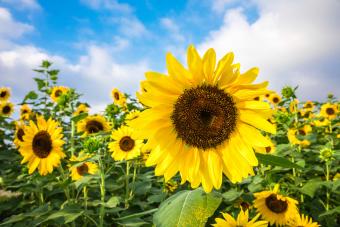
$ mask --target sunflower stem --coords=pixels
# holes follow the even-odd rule
[[[75,145],[74,140],[75,128],[75,124],[73,120],[71,120],[71,136],[70,140],[71,144],[71,156],[75,155],[74,154],[74,143]]]
[[[128,161],[126,161],[126,171],[125,186],[126,186],[125,189],[126,194],[125,195],[125,208],[128,208],[129,204],[128,205],[129,197],[129,178],[130,162]]]
[[[137,174],[137,168],[138,164],[137,161],[133,163],[134,165],[133,175],[132,182],[132,188],[130,192],[130,198],[132,198],[134,190],[135,190],[135,182]]]
[[[84,206],[85,212],[87,211],[87,207],[88,195],[88,191],[86,186],[84,186],[83,191],[84,202]],[[85,216],[85,221],[84,225],[85,227],[87,226],[87,222],[88,222],[86,217]]]
[[[102,205],[101,203],[99,218],[100,218],[99,222],[99,226],[102,227],[104,226],[105,207],[104,202],[105,204],[105,175],[104,166],[103,164],[101,154],[99,157],[99,164],[101,169],[100,174],[101,180],[100,185],[101,199]],[[100,150],[102,150],[101,148]]]
[[[327,187],[326,196],[326,211],[330,210],[329,209],[329,205],[330,195],[329,189]],[[326,163],[326,182],[329,182],[329,164],[327,160]]]

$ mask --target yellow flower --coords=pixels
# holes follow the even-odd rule
[[[8,117],[14,112],[14,107],[13,103],[9,102],[2,102],[4,103],[0,103],[0,115]]]
[[[90,115],[92,116],[88,116],[84,119],[80,120],[77,124],[77,131],[79,132],[83,132],[83,136],[85,136],[96,133],[101,132],[106,132],[110,130],[111,128],[110,124],[106,121],[105,117],[100,115]]]
[[[84,104],[80,104],[77,108],[76,111],[72,114],[75,116],[76,116],[82,113],[88,113],[89,111],[89,110],[88,106]]]
[[[42,117],[40,115],[37,119],[37,124],[30,120],[29,126],[25,126],[24,131],[23,142],[20,143],[19,151],[23,157],[21,164],[28,162],[29,174],[32,174],[38,167],[40,175],[45,175],[52,172],[54,167],[60,166],[60,159],[64,158],[65,154],[63,153],[62,148],[64,142],[62,139],[63,135],[62,133],[62,129],[57,122],[51,119],[47,121]]]
[[[114,88],[111,92],[112,97],[115,104],[121,106],[125,106],[126,104],[126,96],[116,88]]]
[[[304,103],[303,108],[307,111],[313,111],[315,106],[313,102],[312,101],[308,101]]]
[[[299,102],[298,99],[294,99],[294,101],[293,99],[289,106],[289,109],[291,113],[294,113],[298,111],[298,106]]]
[[[178,187],[178,183],[175,181],[171,180],[167,182],[166,182],[164,186],[164,191],[167,192],[174,192]]]
[[[25,126],[24,122],[20,121],[18,121],[14,124],[16,125],[16,130],[14,136],[14,143],[17,147],[18,148],[19,148],[21,143],[24,141],[23,138],[23,137],[25,134],[24,130]]]
[[[263,101],[264,97],[265,96],[257,96],[253,98],[253,100],[258,101]]]
[[[316,227],[320,226],[317,222],[313,222],[311,217],[310,219],[309,217],[302,214],[300,215],[302,216],[298,215],[294,221],[291,221],[293,222],[288,225],[291,227]]]
[[[144,164],[145,164],[150,155],[151,151],[152,150],[146,147],[148,146],[143,145],[141,148],[141,159],[143,160]]]
[[[244,211],[241,209],[236,220],[230,215],[227,213],[222,213],[223,217],[223,219],[221,218],[216,218],[215,220],[216,224],[211,225],[215,227],[240,227],[238,226],[247,227],[266,227],[268,226],[268,222],[266,221],[260,220],[262,221],[257,221],[260,215],[256,215],[253,219],[249,221],[249,214],[248,210]]]
[[[146,90],[137,94],[139,101],[149,108],[140,113],[140,117],[130,122],[132,127],[139,129],[148,140],[147,144],[152,150],[146,165],[150,166],[156,165],[155,172],[157,176],[164,175],[166,181],[172,178],[179,171],[183,182],[189,181],[192,187],[196,188],[201,184],[206,192],[210,192],[213,187],[217,189],[221,187],[223,173],[233,182],[239,182],[253,173],[253,167],[259,164],[252,147],[256,146],[265,147],[270,145],[258,129],[275,134],[275,127],[266,120],[273,114],[268,103],[253,100],[258,96],[270,93],[266,88],[269,83],[252,84],[258,74],[258,68],[253,68],[240,75],[239,64],[232,64],[234,56],[231,52],[226,55],[216,64],[216,57],[214,49],[209,49],[201,59],[194,46],[189,46],[188,51],[188,69],[185,69],[169,52],[166,59],[169,76],[153,72],[146,73],[146,79],[143,83]]]
[[[338,112],[338,108],[337,104],[326,103],[321,106],[320,115],[331,120],[336,118],[339,111]]]
[[[298,136],[304,136],[309,133],[309,127],[307,126],[306,128],[302,128],[298,130],[294,129],[289,129],[287,135],[288,139],[291,144],[300,145],[303,147],[306,147],[310,145],[310,143],[309,141],[305,139],[301,140],[296,136],[300,135]]]
[[[90,162],[84,162],[83,161],[88,159],[92,157],[91,156],[84,153],[80,153],[78,157],[74,156],[73,155],[70,159],[70,161],[75,162],[82,162],[84,163],[78,164],[76,164],[69,167],[70,169],[70,173],[72,180],[76,181],[81,179],[84,175],[90,174],[92,175],[97,173],[98,168],[97,164]]]
[[[122,127],[114,131],[113,131],[111,136],[115,141],[109,143],[109,148],[112,153],[112,155],[111,155],[113,159],[118,161],[123,160],[129,160],[139,156],[140,155],[140,151],[143,144],[143,140],[138,138],[138,137],[135,132],[131,127],[126,126],[122,126]]]
[[[129,126],[129,123],[130,121],[135,119],[139,117],[140,115],[140,111],[138,110],[133,110],[129,112],[125,117],[126,122]]]
[[[314,120],[312,124],[317,127],[320,127],[327,126],[331,123],[330,122],[327,118],[321,118],[323,119],[315,120]]]
[[[268,99],[273,105],[278,105],[281,101],[282,100],[280,95],[276,94],[278,93],[274,93],[270,95]]]
[[[52,88],[52,91],[50,96],[51,98],[54,102],[58,102],[59,97],[65,94],[69,91],[69,88],[68,88],[64,86],[56,86]]]
[[[272,141],[268,138],[270,145],[265,147],[260,147],[254,146],[254,148],[255,152],[265,154],[270,154],[274,153],[276,149],[275,150],[275,146]]]
[[[31,113],[32,115],[32,111],[28,104],[25,104],[21,106],[20,111],[20,118],[23,120],[29,120],[30,118]]]
[[[335,181],[340,179],[340,173],[336,173],[334,177],[333,176],[333,181]]]
[[[287,224],[293,220],[299,215],[297,206],[298,202],[290,197],[286,197],[278,193],[279,185],[275,185],[274,189],[269,191],[263,191],[258,193],[254,193],[255,198],[254,205],[260,215],[272,225],[275,224],[280,226]]]
[[[4,87],[0,87],[0,102],[4,102],[8,100],[9,99],[11,95],[11,92],[10,88]]]

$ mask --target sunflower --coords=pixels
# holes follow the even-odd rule
[[[298,215],[294,221],[291,221],[293,222],[288,225],[291,227],[316,227],[320,226],[317,222],[313,222],[312,218],[309,218],[309,217],[302,214],[300,215],[302,216]]]
[[[0,112],[1,110],[0,115],[2,115],[8,117],[14,112],[14,107],[13,103],[9,102],[2,102],[4,103],[0,103]]]
[[[330,121],[326,118],[320,118],[322,119],[314,120],[312,123],[313,125],[317,127],[321,127],[330,125]]]
[[[188,60],[189,70],[185,69],[169,52],[166,58],[169,76],[154,72],[146,72],[146,79],[143,83],[146,90],[137,94],[139,101],[149,108],[140,113],[140,117],[132,121],[131,125],[141,131],[148,140],[147,144],[152,150],[149,158],[146,164],[149,166],[156,165],[155,175],[164,175],[166,182],[179,171],[183,182],[189,181],[194,189],[202,183],[204,190],[209,193],[213,188],[221,188],[223,172],[232,182],[239,182],[250,174],[254,174],[253,167],[258,165],[258,161],[252,148],[255,145],[263,147],[269,146],[268,142],[257,128],[275,134],[275,127],[266,120],[272,115],[269,103],[253,100],[258,96],[271,92],[266,89],[268,82],[257,84],[250,84],[257,78],[258,68],[253,68],[240,75],[239,64],[232,64],[234,54],[230,53],[222,58],[215,67],[216,58],[214,49],[209,49],[202,59],[194,47],[190,46],[188,50]]]
[[[77,131],[79,132],[83,132],[83,136],[87,136],[87,135],[96,133],[101,132],[106,132],[110,130],[111,128],[110,124],[106,120],[104,116],[98,115],[90,115],[92,116],[88,116],[84,119],[80,120],[77,124]]]
[[[77,108],[76,111],[72,114],[75,116],[76,116],[82,113],[88,113],[89,111],[89,110],[88,106],[84,104],[80,104]]]
[[[64,86],[56,86],[52,88],[52,91],[50,96],[51,98],[54,102],[58,102],[59,97],[62,95],[66,94],[69,90],[69,88]]]
[[[138,137],[134,130],[130,127],[126,126],[122,126],[122,127],[112,132],[111,138],[115,140],[114,142],[110,142],[109,144],[109,148],[111,152],[113,152],[111,156],[112,156],[113,159],[118,161],[123,160],[129,160],[139,156],[140,155],[140,151],[143,144],[143,140],[138,138]]]
[[[97,172],[98,168],[97,164],[90,162],[83,162],[85,160],[86,160],[92,157],[91,156],[84,153],[80,153],[78,157],[74,156],[73,155],[70,159],[70,161],[75,162],[81,162],[83,163],[70,166],[70,173],[72,180],[76,181],[81,179],[84,175],[91,174],[93,175],[94,174]]]
[[[337,104],[326,103],[321,106],[320,115],[331,120],[336,118],[339,111],[338,112],[338,108]]]
[[[308,101],[304,103],[303,108],[307,111],[313,111],[315,106],[313,102],[312,101]]]
[[[265,154],[270,154],[274,153],[276,149],[275,150],[275,146],[272,141],[268,138],[270,145],[265,147],[261,147],[255,146],[254,147],[255,152]]]
[[[273,105],[278,105],[281,101],[282,100],[280,95],[276,94],[278,93],[274,93],[270,95],[268,99]]]
[[[147,163],[146,162],[150,155],[151,151],[152,150],[147,147],[148,146],[143,145],[141,148],[141,158],[143,162],[143,163]]]
[[[293,99],[295,100],[292,100],[289,106],[289,109],[291,113],[296,113],[298,111],[298,107],[299,101],[298,99]]]
[[[57,122],[51,119],[46,121],[42,116],[37,116],[37,125],[32,121],[30,121],[29,125],[25,126],[24,131],[23,142],[20,143],[19,153],[24,157],[21,164],[28,162],[29,174],[32,174],[38,167],[40,175],[45,175],[52,172],[54,167],[60,166],[60,159],[66,157],[62,150],[62,145],[64,144],[62,131]]]
[[[7,101],[10,97],[11,93],[10,88],[5,87],[1,87],[0,90],[0,102],[2,102]]]
[[[279,185],[275,185],[274,189],[269,191],[263,191],[258,193],[254,193],[255,198],[254,205],[260,215],[272,225],[275,224],[280,226],[288,224],[290,222],[299,215],[297,206],[298,202],[290,197],[286,197],[278,193]]]
[[[305,109],[300,109],[299,111],[298,109],[298,114],[300,117],[307,118],[311,118],[313,117],[313,113],[309,110]]]
[[[115,104],[121,106],[125,106],[126,104],[126,96],[116,88],[115,88],[111,91],[111,95]]]
[[[32,112],[32,111],[28,104],[25,104],[21,106],[20,111],[20,119],[25,120],[29,120],[30,116]]]
[[[236,220],[229,214],[227,213],[222,213],[223,217],[223,219],[221,218],[217,218],[215,219],[216,223],[211,226],[218,227],[240,227],[238,226],[247,227],[266,227],[268,226],[268,222],[266,221],[257,221],[257,220],[260,216],[260,214],[256,215],[253,219],[249,221],[249,213],[247,208],[244,212],[241,208]]]
[[[287,135],[288,139],[291,144],[300,145],[303,147],[306,147],[310,145],[310,142],[306,139],[300,140],[298,137],[304,136],[309,133],[309,127],[305,128],[302,128],[298,130],[293,128],[288,130]]]
[[[19,148],[21,143],[24,141],[23,138],[23,137],[25,134],[24,130],[25,126],[24,122],[20,121],[19,121],[15,123],[16,127],[16,128],[14,136],[14,143],[17,147],[18,148]]]

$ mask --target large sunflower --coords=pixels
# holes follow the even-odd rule
[[[84,153],[80,153],[78,157],[74,156],[73,155],[70,159],[70,161],[75,162],[82,162],[81,164],[75,165],[70,166],[70,173],[72,180],[76,181],[80,179],[85,175],[90,174],[92,175],[96,173],[98,169],[98,168],[97,164],[91,162],[83,162],[84,161],[90,158],[91,158],[91,156]]]
[[[126,96],[116,88],[115,88],[111,91],[111,95],[115,104],[121,106],[125,106],[126,102]]]
[[[114,131],[113,131],[111,136],[115,141],[109,143],[109,148],[112,153],[112,157],[113,159],[118,161],[123,160],[129,160],[139,156],[140,154],[141,148],[143,144],[143,140],[139,138],[138,137],[137,133],[130,127],[126,126],[122,126],[122,127]]]
[[[47,121],[41,116],[37,116],[37,125],[32,121],[30,121],[29,125],[25,126],[24,130],[23,141],[20,145],[19,151],[23,157],[22,164],[28,162],[29,174],[32,174],[38,167],[40,175],[45,175],[53,171],[53,167],[57,167],[60,163],[60,159],[66,157],[62,150],[62,145],[64,144],[62,131],[57,122],[51,119]]]
[[[0,115],[2,115],[8,117],[14,112],[14,104],[10,102],[2,102],[4,103],[0,103]]]
[[[25,104],[21,106],[20,109],[20,118],[23,120],[29,120],[30,118],[30,114],[31,116],[32,111],[29,105],[27,104]]]
[[[69,90],[69,88],[64,86],[56,86],[52,88],[52,91],[50,96],[51,98],[54,102],[58,102],[59,97],[62,95],[66,94]]]
[[[292,227],[316,227],[320,226],[317,222],[313,222],[312,218],[309,218],[309,217],[302,214],[300,215],[298,215],[294,221],[291,222],[289,226]]]
[[[188,51],[188,69],[186,69],[169,53],[166,58],[169,76],[154,72],[145,73],[147,80],[142,82],[144,89],[137,95],[140,101],[149,108],[142,112],[139,117],[131,122],[132,127],[139,128],[148,140],[148,145],[152,150],[146,165],[156,165],[155,175],[164,175],[166,182],[179,171],[183,182],[187,181],[191,182],[192,187],[197,187],[202,183],[204,190],[208,192],[214,187],[218,189],[222,185],[222,172],[233,182],[239,182],[253,172],[253,167],[259,164],[251,146],[258,146],[265,147],[270,145],[258,129],[275,134],[275,127],[266,120],[271,116],[272,112],[268,103],[254,100],[255,97],[268,93],[267,87],[268,82],[257,84],[250,84],[257,78],[258,68],[253,68],[240,75],[239,64],[232,64],[233,58],[232,52],[226,55],[216,64],[215,50],[209,49],[201,59],[194,46],[189,46]]]
[[[110,124],[106,120],[104,116],[98,115],[90,115],[92,116],[88,116],[84,119],[80,120],[77,124],[77,131],[79,132],[83,132],[83,136],[100,132],[106,132],[110,130],[111,128]]]
[[[263,191],[258,193],[254,193],[255,199],[254,206],[257,210],[257,212],[261,214],[264,219],[268,221],[271,225],[275,224],[280,226],[285,225],[289,223],[293,220],[299,215],[297,206],[298,202],[290,197],[286,197],[278,193],[279,185],[275,185],[274,189],[269,191]]]
[[[24,141],[23,138],[23,137],[25,134],[24,130],[25,126],[24,122],[20,121],[15,122],[16,128],[14,136],[14,143],[17,147],[18,148],[19,148],[21,143]]]
[[[75,116],[76,116],[82,113],[88,113],[89,111],[89,110],[88,106],[82,103],[82,104],[79,105],[76,110],[73,114]]]
[[[211,226],[218,227],[240,227],[238,226],[247,227],[266,227],[268,226],[268,222],[266,221],[257,221],[257,219],[261,216],[259,215],[256,216],[251,220],[249,222],[248,218],[249,220],[248,208],[245,212],[241,209],[238,215],[236,221],[230,214],[226,213],[222,213],[223,217],[223,219],[221,218],[217,218],[215,219],[216,223]]]
[[[0,102],[2,102],[7,101],[10,97],[11,93],[10,88],[5,87],[1,87],[0,90]]]
[[[337,104],[326,103],[321,106],[320,115],[331,120],[336,118],[339,111],[338,108]]]

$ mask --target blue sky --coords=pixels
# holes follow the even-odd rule
[[[340,13],[340,1],[334,0],[279,0],[275,1],[255,0],[246,1],[228,0],[194,0],[184,1],[146,0],[131,1],[115,0],[50,0],[46,1],[30,0],[0,0],[0,86],[11,86],[13,91],[13,101],[19,102],[26,92],[34,88],[31,69],[37,66],[43,58],[55,62],[56,67],[62,69],[61,84],[78,89],[95,110],[102,110],[105,105],[110,102],[110,91],[114,86],[133,95],[136,91],[145,71],[158,71],[165,72],[165,55],[169,50],[185,64],[185,52],[188,44],[194,44],[202,55],[207,48],[214,47],[219,57],[230,51],[234,52],[244,71],[253,66],[260,66],[260,80],[270,80],[270,88],[278,90],[285,85],[300,85],[299,94],[302,99],[323,100],[328,92],[332,92],[339,96],[340,73]]]

